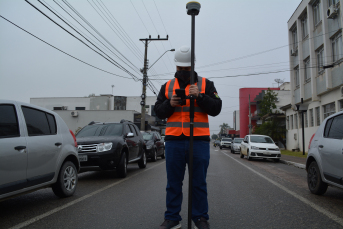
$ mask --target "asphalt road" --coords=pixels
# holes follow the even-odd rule
[[[343,190],[330,187],[325,195],[319,196],[311,194],[308,190],[306,180],[306,171],[295,167],[275,162],[258,160],[250,161],[239,158],[239,154],[231,154],[229,151],[211,147],[211,156],[208,174],[209,211],[211,228],[215,229],[230,228],[343,228]],[[163,221],[163,216],[165,209],[165,191],[166,183],[165,160],[160,159],[156,162],[149,162],[146,169],[139,169],[137,164],[129,164],[127,179],[117,179],[114,172],[89,172],[80,174],[77,191],[74,196],[66,199],[58,199],[49,188],[0,202],[0,228],[50,228],[112,228],[146,229],[157,228]],[[181,212],[183,228],[187,228],[187,200],[188,180],[186,175],[184,185],[184,204]]]

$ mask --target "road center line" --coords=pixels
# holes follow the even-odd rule
[[[273,184],[281,189],[299,200],[304,203],[308,205],[314,209],[325,215],[336,222],[342,226],[343,226],[343,218],[341,218],[334,214],[328,211],[314,203],[308,200],[294,192],[288,189],[282,185],[276,182],[265,176],[253,169],[244,164],[231,156],[223,152],[222,153],[230,158],[248,169],[266,180]]]
[[[114,183],[104,187],[98,190],[79,198],[66,204],[51,210],[45,213],[28,220],[21,223],[10,228],[8,229],[19,229],[27,226],[44,218],[62,210],[78,203],[93,196],[102,192],[112,187],[128,180],[142,173],[150,170],[160,165],[165,163],[165,161],[161,163],[153,166],[144,170],[124,179],[118,181]]]

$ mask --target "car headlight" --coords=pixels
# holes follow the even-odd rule
[[[154,146],[152,145],[148,145],[147,144],[146,149],[150,149]]]
[[[100,143],[97,148],[97,152],[103,152],[111,150],[112,148],[113,143],[111,142],[109,143]]]
[[[251,149],[258,150],[259,150],[259,148],[255,146],[251,146]]]

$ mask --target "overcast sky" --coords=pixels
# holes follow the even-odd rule
[[[123,96],[140,96],[142,91],[141,81],[134,81],[131,76],[111,63],[70,35],[47,18],[24,0],[0,0],[0,15],[4,17],[43,40],[65,52],[91,65],[111,73],[130,78],[126,79],[99,70],[80,62],[53,48],[0,18],[0,98],[29,102],[30,98],[43,97],[82,97],[91,94],[112,94],[111,85],[115,85],[113,94]],[[202,0],[200,13],[196,18],[195,54],[197,60],[195,70],[205,78],[263,73],[289,69],[289,47],[281,47],[288,44],[287,22],[301,1],[297,0],[249,0],[245,1],[219,0]],[[143,38],[169,35],[169,41],[154,41],[149,44],[148,55],[151,64],[167,50],[185,45],[191,45],[191,17],[187,15],[185,8],[187,1],[174,0],[41,0],[71,23],[77,30],[85,33],[89,39],[108,55],[140,79],[142,75],[134,71],[143,67],[144,44],[138,40]],[[219,131],[219,125],[224,122],[232,126],[233,120],[233,111],[239,109],[239,87],[271,87],[276,86],[274,79],[289,81],[289,71],[279,73],[209,79],[213,81],[223,102],[223,109],[219,116],[210,118],[210,126],[211,134]],[[174,52],[167,52],[154,66],[154,70],[150,70],[148,74],[151,79],[161,79],[151,81],[158,91],[162,85],[174,76],[175,68],[173,61]],[[28,0],[35,6],[63,27],[82,40],[86,41],[36,0]],[[111,43],[109,45],[66,6],[67,2],[104,37]],[[67,14],[62,9],[67,11],[104,44],[112,50],[111,52]],[[106,23],[102,18],[111,17],[112,21]],[[120,25],[120,32],[110,25]],[[123,56],[117,53],[110,45],[117,49]],[[125,63],[118,59],[113,53],[119,56]],[[147,95],[154,95],[149,89]],[[263,52],[274,48],[274,51]],[[261,52],[265,53],[253,55]]]

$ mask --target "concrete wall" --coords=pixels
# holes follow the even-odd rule
[[[87,125],[92,121],[107,122],[119,122],[123,119],[128,120],[133,122],[134,120],[134,115],[135,111],[129,110],[116,110],[110,111],[102,110],[104,111],[99,110],[99,111],[84,110],[78,111],[78,116],[76,117],[71,116],[71,111],[59,110],[54,111],[65,121],[69,129],[73,131],[74,132],[80,128],[82,128]]]
[[[90,109],[90,97],[57,97],[53,98],[30,98],[30,104],[32,104],[43,107],[50,110],[53,110],[53,107],[58,107],[67,106],[69,111],[70,110],[75,110],[75,107],[85,107],[86,111]]]

